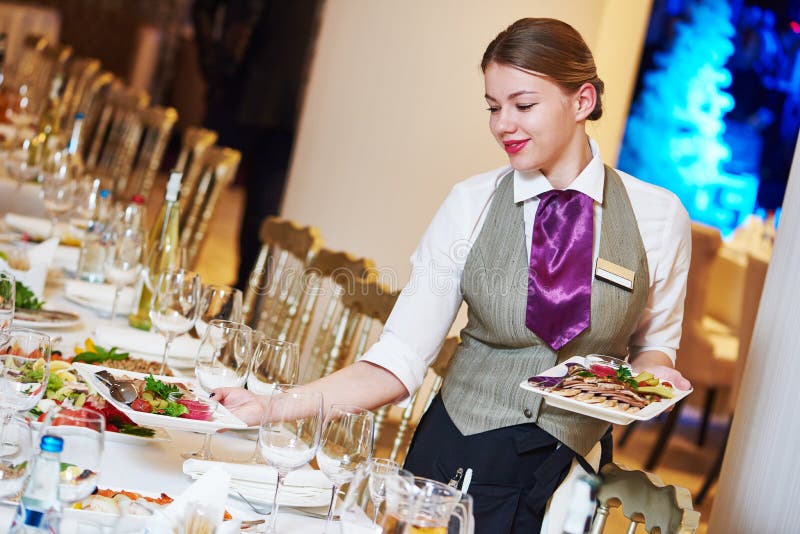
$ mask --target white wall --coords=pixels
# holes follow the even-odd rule
[[[409,256],[434,213],[454,183],[469,176],[504,164],[507,160],[489,133],[480,62],[483,51],[492,38],[514,20],[525,16],[558,17],[577,27],[593,50],[607,89],[604,118],[589,130],[598,141],[607,163],[615,163],[649,12],[650,0],[327,0],[282,212],[282,216],[319,227],[328,247],[373,258],[379,266],[393,268],[398,274],[392,285],[399,287],[407,280]]]

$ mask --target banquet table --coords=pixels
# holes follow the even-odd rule
[[[181,453],[199,449],[204,435],[172,430],[168,430],[173,441],[136,445],[119,443],[107,437],[98,483],[99,487],[154,493],[164,492],[173,497],[178,496],[192,484],[192,479],[183,474]],[[64,351],[64,355],[71,355],[75,344],[82,345],[86,337],[91,336],[94,329],[103,322],[108,323],[109,319],[100,317],[93,311],[64,298],[64,284],[69,277],[60,270],[51,270],[45,291],[46,308],[73,312],[81,316],[82,324],[69,329],[46,331],[52,336],[61,336],[61,340],[52,348]],[[255,446],[254,436],[238,432],[228,432],[215,435],[212,444],[213,454],[224,459],[235,458],[241,461],[249,457]],[[278,521],[278,532],[321,532],[325,529],[323,520],[298,515],[282,508]],[[235,498],[228,498],[227,508],[236,518],[244,519],[260,518],[246,504]],[[0,531],[5,531],[13,515],[13,506],[0,506]],[[92,528],[82,523],[79,530],[69,521],[63,521],[62,532],[93,532]],[[118,315],[115,325],[121,326],[126,323],[125,318]],[[256,532],[264,530],[262,524],[243,532]],[[268,503],[271,496],[263,496]]]

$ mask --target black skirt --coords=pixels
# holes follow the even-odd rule
[[[468,467],[474,471],[468,493],[473,497],[476,534],[530,534],[540,532],[543,516],[548,500],[567,475],[574,457],[591,472],[585,460],[534,423],[523,424],[465,436],[457,429],[448,415],[440,396],[437,396],[419,424],[405,462],[405,468],[417,475],[447,483],[460,479]],[[602,439],[601,466],[611,460],[612,440],[610,430]]]

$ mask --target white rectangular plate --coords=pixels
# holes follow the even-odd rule
[[[614,409],[587,403],[553,393],[539,387],[531,385],[526,378],[519,386],[524,389],[542,395],[547,403],[554,407],[582,414],[594,418],[621,425],[626,425],[638,420],[643,421],[652,419],[690,394],[692,389],[686,391],[675,389],[675,396],[671,399],[665,399],[650,404],[634,414],[624,413]],[[584,364],[586,358],[582,356],[575,356],[556,366],[542,372],[538,376],[566,376],[568,372],[567,363],[573,363]]]
[[[74,363],[73,366],[90,385],[109,402],[136,423],[140,425],[203,433],[213,433],[220,429],[233,428],[244,428],[248,426],[232,414],[223,406],[219,404],[210,421],[203,421],[136,411],[129,406],[114,399],[110,395],[106,386],[95,376],[96,372],[105,369],[115,377],[146,378],[146,374],[109,368],[81,363]],[[205,395],[195,381],[188,378],[154,375],[154,377],[166,383],[182,383],[188,386],[190,390],[199,397],[204,397]]]

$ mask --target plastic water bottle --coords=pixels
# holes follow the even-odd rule
[[[45,435],[41,437],[40,452],[34,459],[30,475],[24,489],[22,497],[9,532],[13,534],[21,533],[54,533],[59,533],[61,511],[61,503],[58,498],[58,493],[60,470],[60,454],[63,449],[63,439],[57,436]]]

